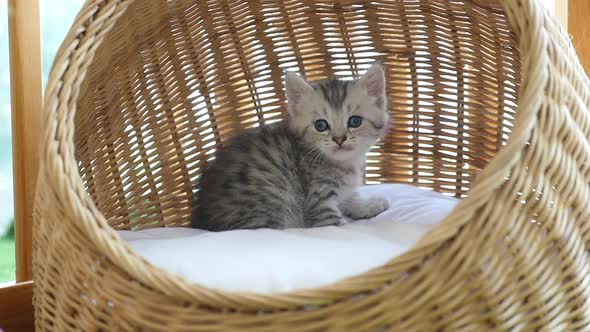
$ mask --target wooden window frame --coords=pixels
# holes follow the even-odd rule
[[[14,15],[9,15],[11,85],[13,164],[15,215],[16,280],[22,282],[32,280],[32,221],[35,187],[38,170],[38,147],[40,140],[42,109],[42,71],[39,0],[9,0],[9,8],[13,9]]]
[[[563,0],[556,0],[558,2],[562,1],[566,3],[567,21],[564,23],[568,31],[572,37],[572,41],[575,47],[581,62],[585,69],[587,74],[590,74],[590,24],[587,23],[590,18],[590,0],[571,0],[567,1]]]
[[[0,285],[0,327],[7,331],[33,331],[34,325],[32,299],[33,290],[32,271],[32,217],[36,179],[38,170],[38,143],[41,137],[42,105],[42,80],[39,0],[8,0],[10,47],[11,95],[12,117],[13,166],[15,205],[16,277],[16,283],[5,286]],[[590,16],[590,2],[586,0],[556,0],[555,11],[557,18],[571,33],[576,47],[587,72],[590,72],[590,26],[584,23]]]
[[[11,90],[11,106],[13,161],[15,232],[16,270],[16,283],[0,288],[0,327],[6,331],[33,331],[34,325],[32,299],[33,290],[32,271],[32,222],[35,188],[38,170],[38,148],[41,134],[42,104],[42,77],[41,46],[39,0],[8,0],[9,49]]]

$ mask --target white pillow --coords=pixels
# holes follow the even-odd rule
[[[143,257],[154,265],[183,276],[189,280],[205,286],[230,291],[245,291],[263,293],[284,292],[327,285],[340,279],[353,276],[383,264],[407,250],[454,208],[458,200],[441,194],[402,184],[383,184],[359,188],[360,195],[382,195],[388,198],[391,208],[376,217],[368,220],[357,220],[346,225],[304,229],[273,230],[269,229],[211,232],[188,228],[158,228],[139,231],[119,231],[120,235]]]

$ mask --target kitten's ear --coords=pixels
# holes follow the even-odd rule
[[[289,109],[298,104],[301,100],[304,94],[307,90],[312,88],[307,82],[296,73],[292,71],[285,71],[285,84],[286,94],[289,105]]]
[[[364,88],[365,88],[368,94],[373,97],[385,97],[385,73],[382,66],[379,60],[372,65],[358,81],[358,84]]]

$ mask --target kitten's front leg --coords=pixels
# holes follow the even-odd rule
[[[340,225],[345,223],[345,220],[339,208],[336,199],[330,199],[320,202],[318,202],[309,208],[308,212],[307,210],[305,221],[308,227],[318,227],[334,225]]]
[[[374,217],[380,214],[389,208],[389,201],[385,197],[375,196],[377,197],[361,198],[358,193],[354,193],[350,198],[340,204],[340,208],[345,215],[355,220],[360,219],[369,219]]]

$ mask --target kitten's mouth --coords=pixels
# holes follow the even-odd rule
[[[353,149],[353,147],[349,145],[343,146],[345,145],[340,145],[335,147],[334,148],[334,152],[352,151]]]

